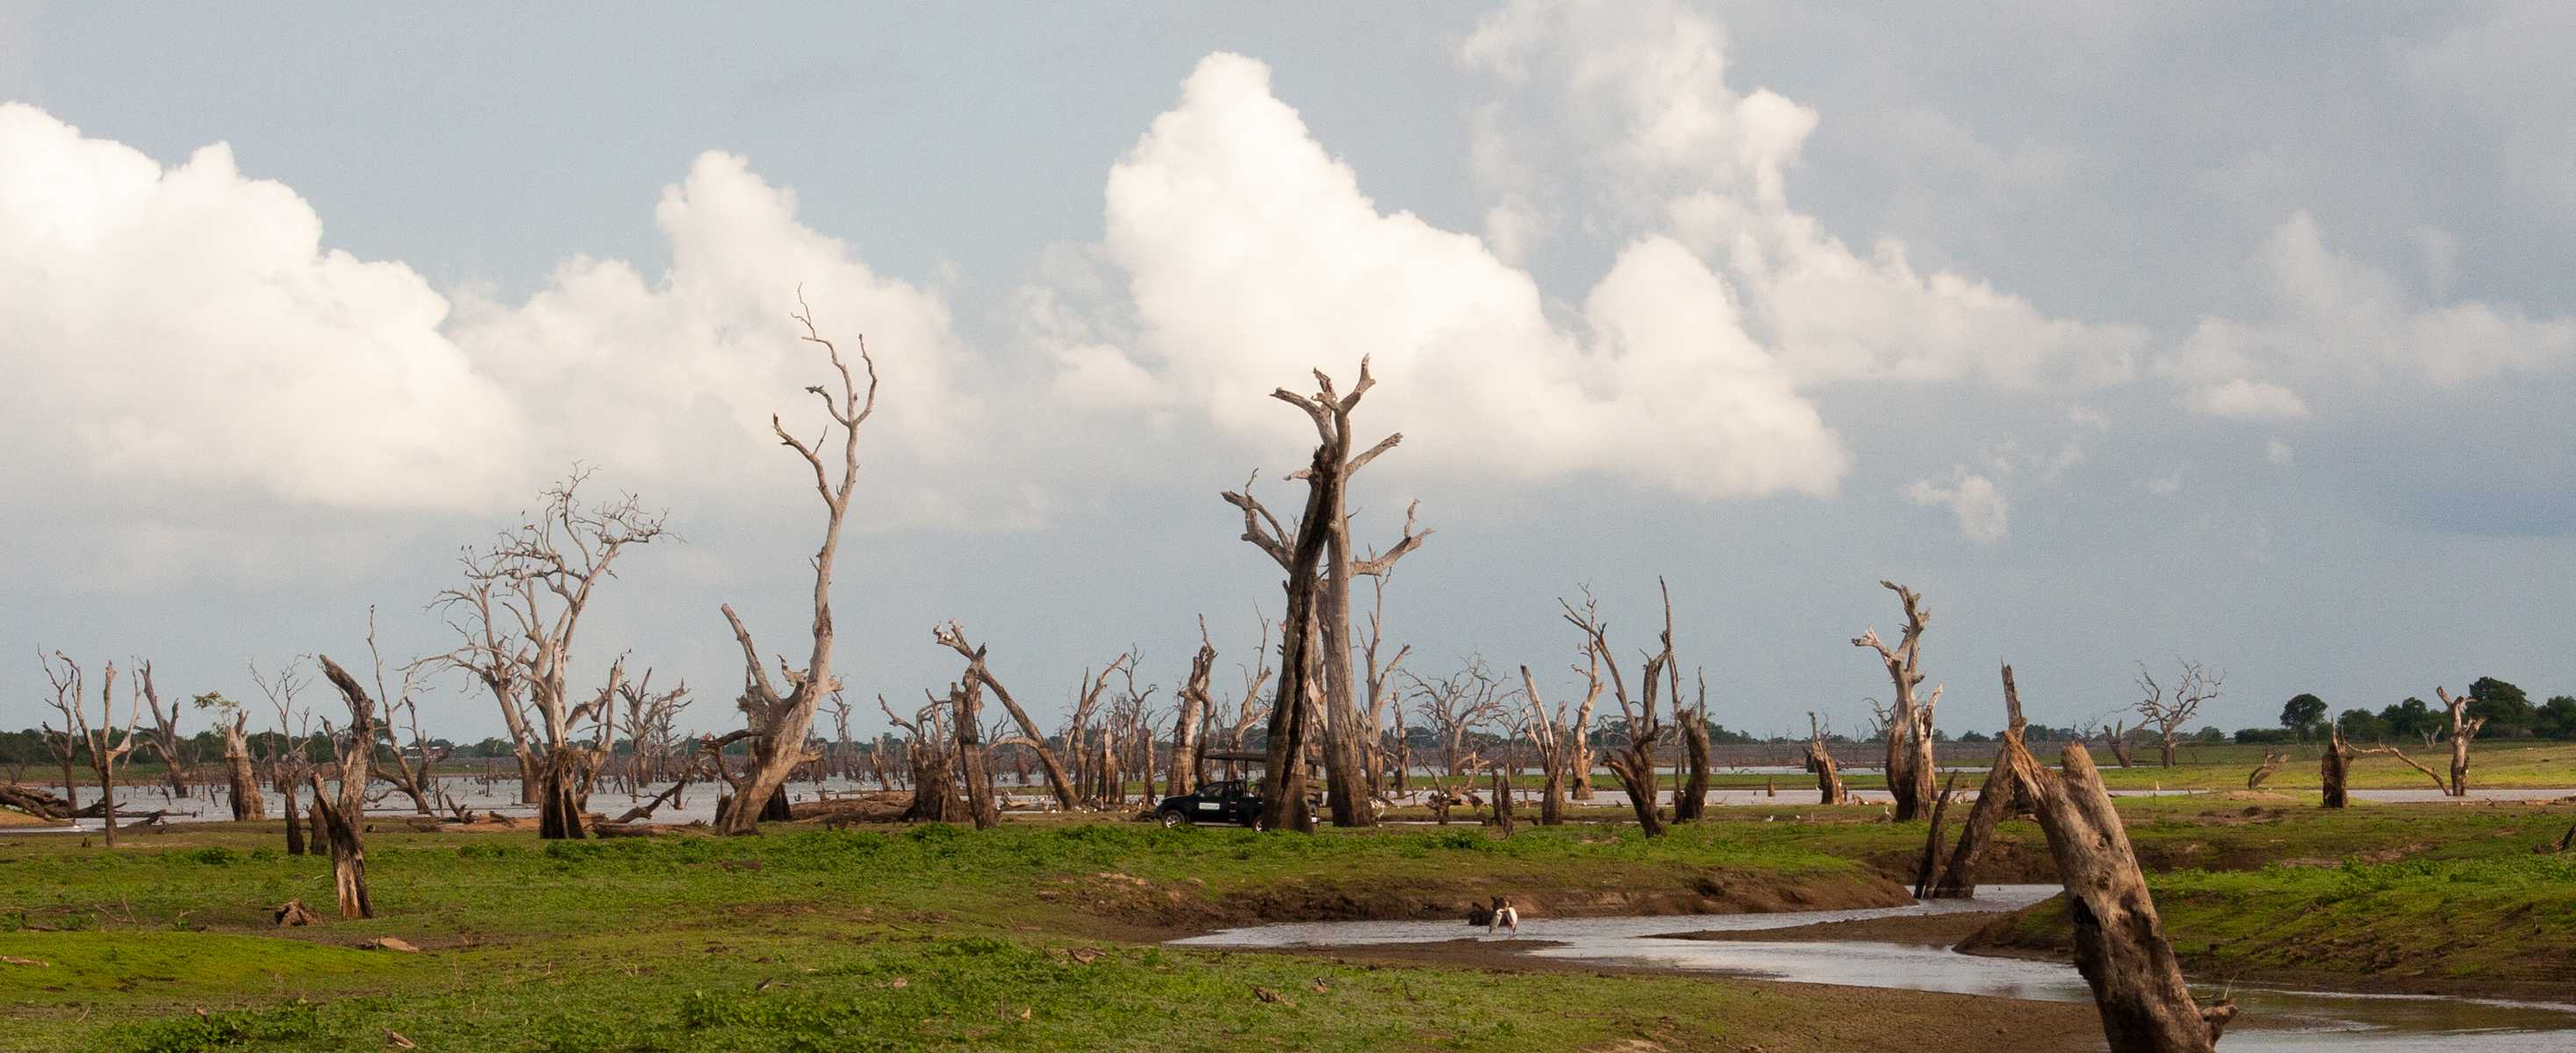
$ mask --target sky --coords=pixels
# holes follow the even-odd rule
[[[1405,436],[1355,484],[1361,543],[1393,545],[1409,504],[1433,535],[1387,583],[1385,630],[1427,677],[1477,658],[1566,695],[1577,642],[1557,603],[1591,589],[1623,651],[1649,642],[1669,582],[1681,662],[1706,671],[1714,717],[1733,729],[1860,728],[1889,685],[1855,635],[1900,627],[1889,578],[1926,595],[1925,670],[1953,732],[2001,724],[1997,664],[2012,662],[2034,720],[2081,724],[2134,703],[2136,669],[2200,660],[2226,676],[2205,724],[2269,726],[2292,694],[2374,708],[2493,674],[2546,698],[2576,685],[2576,283],[2576,7],[2557,5],[1636,3],[1253,6],[650,5],[606,16],[495,5],[260,9],[0,3],[0,661],[17,663],[0,727],[48,716],[38,654],[154,664],[164,693],[256,697],[247,665],[365,657],[371,608],[388,663],[455,645],[432,599],[553,480],[584,464],[591,489],[666,510],[674,537],[625,554],[580,628],[575,681],[595,683],[617,656],[695,690],[685,726],[729,728],[743,670],[718,605],[733,603],[769,652],[795,652],[823,510],[769,415],[810,434],[824,365],[789,319],[801,293],[825,335],[867,342],[884,378],[838,584],[839,667],[853,695],[911,704],[960,671],[928,630],[953,618],[990,649],[993,672],[1052,723],[1085,671],[1132,647],[1167,699],[1207,624],[1230,698],[1280,584],[1218,492],[1244,483],[1285,509],[1312,429],[1269,391],[1373,369],[1358,429]],[[438,679],[422,695],[432,734],[468,740],[500,730],[489,697]]]

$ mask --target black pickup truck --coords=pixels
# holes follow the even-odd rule
[[[1259,828],[1264,803],[1258,793],[1249,790],[1242,780],[1212,782],[1191,794],[1166,797],[1157,807],[1156,816],[1164,827],[1203,823],[1228,823]]]

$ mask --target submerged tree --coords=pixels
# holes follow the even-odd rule
[[[1886,720],[1886,780],[1894,802],[1894,816],[1899,822],[1922,818],[1933,802],[1934,788],[1933,727],[1939,687],[1931,696],[1918,701],[1916,693],[1925,676],[1920,670],[1920,640],[1930,618],[1918,592],[1884,579],[1879,584],[1898,595],[1906,624],[1898,644],[1891,648],[1871,628],[1851,643],[1875,650],[1890,677],[1895,695]]]
[[[782,444],[794,450],[811,469],[815,491],[826,509],[824,534],[813,560],[811,646],[801,669],[779,661],[785,692],[771,677],[750,632],[728,603],[721,610],[742,651],[749,685],[741,700],[751,747],[750,767],[731,807],[716,825],[727,834],[753,833],[768,799],[780,792],[794,768],[810,760],[806,742],[819,703],[841,686],[831,673],[834,627],[830,594],[839,541],[859,472],[858,438],[860,426],[873,414],[878,384],[876,369],[862,336],[857,353],[867,378],[863,388],[854,380],[850,366],[833,342],[819,335],[801,298],[795,319],[806,330],[800,339],[824,349],[839,383],[837,395],[818,384],[805,390],[822,400],[830,422],[812,443],[793,436],[774,413],[771,428]],[[819,450],[830,440],[834,425],[842,431],[836,475]]]

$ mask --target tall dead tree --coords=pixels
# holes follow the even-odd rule
[[[1351,650],[1351,582],[1354,577],[1387,575],[1403,557],[1418,549],[1432,532],[1415,530],[1415,508],[1409,505],[1400,541],[1386,552],[1355,559],[1346,500],[1350,479],[1363,467],[1401,442],[1400,432],[1356,454],[1350,414],[1375,382],[1364,356],[1356,383],[1347,395],[1338,395],[1331,377],[1316,369],[1318,392],[1308,397],[1280,387],[1272,396],[1306,412],[1320,440],[1309,467],[1289,477],[1309,483],[1308,505],[1293,534],[1251,495],[1251,484],[1220,496],[1243,512],[1246,539],[1274,559],[1294,580],[1303,575],[1312,579],[1311,618],[1299,619],[1293,594],[1289,628],[1315,636],[1308,642],[1292,631],[1282,635],[1287,647],[1314,656],[1320,673],[1318,696],[1325,713],[1323,742],[1328,808],[1335,826],[1375,825],[1363,780],[1362,720],[1355,702]],[[1321,566],[1308,568],[1293,562],[1303,557],[1309,528],[1317,528]],[[1291,679],[1302,683],[1308,674],[1283,662],[1283,691]]]
[[[1581,649],[1586,664],[1574,667],[1586,677],[1585,691],[1567,728],[1570,733],[1567,745],[1567,764],[1572,800],[1588,802],[1594,799],[1592,774],[1597,763],[1591,742],[1593,717],[1605,685],[1601,670],[1601,656],[1590,648],[1588,643]],[[1596,604],[1587,592],[1584,607],[1586,617],[1596,615]]]
[[[2178,747],[2204,703],[2220,697],[2224,674],[2207,671],[2201,662],[2185,660],[2180,662],[2180,674],[2170,694],[2152,676],[2143,662],[2139,663],[2138,683],[2145,695],[2134,707],[2143,720],[2142,727],[2153,726],[2158,737],[2163,768],[2175,766]]]
[[[51,684],[53,696],[48,703],[58,712],[62,727],[56,729],[50,720],[41,724],[45,744],[60,766],[67,812],[78,810],[75,762],[80,756],[84,740],[75,730],[81,719],[80,709],[83,705],[84,683],[82,670],[69,659],[57,652],[50,657],[40,650],[39,659]]]
[[[1069,811],[1076,807],[1079,798],[1064,765],[1046,743],[1046,736],[1002,684],[990,673],[985,647],[967,642],[961,623],[952,620],[946,625],[933,628],[934,643],[950,648],[968,661],[968,675],[980,689],[990,689],[1023,732],[1021,743],[1035,754],[1060,807]]]
[[[2321,796],[2321,808],[2340,809],[2349,806],[2347,785],[2350,766],[2355,752],[2346,739],[2340,722],[2329,721],[2329,741],[2320,756]]]
[[[316,657],[326,678],[339,690],[349,710],[350,723],[338,742],[338,784],[336,796],[326,791],[319,772],[309,775],[317,837],[327,846],[333,865],[335,893],[341,918],[361,919],[374,917],[366,877],[363,843],[363,811],[378,728],[372,699],[363,686],[326,655]]]
[[[1914,590],[1885,579],[1879,583],[1898,596],[1906,624],[1898,644],[1891,649],[1871,628],[1851,643],[1875,650],[1890,677],[1894,693],[1886,728],[1886,780],[1894,802],[1894,816],[1899,822],[1921,818],[1929,807],[1934,793],[1933,726],[1939,688],[1930,697],[1918,701],[1916,692],[1925,677],[1920,670],[1921,637],[1928,623],[1929,613]]]
[[[1539,822],[1543,826],[1561,825],[1566,805],[1565,780],[1568,772],[1570,736],[1563,702],[1559,702],[1552,712],[1545,706],[1529,668],[1524,665],[1519,667],[1523,686],[1522,698],[1524,706],[1517,722],[1519,733],[1529,740],[1540,769],[1542,781]]]
[[[2066,891],[2067,913],[2074,927],[2075,963],[2093,992],[2111,1053],[2209,1053],[2237,1010],[2225,1000],[2205,1009],[2194,1003],[2171,945],[2162,934],[2160,922],[2121,820],[2093,762],[2080,741],[2065,745],[2059,771],[2045,768],[2025,748],[2020,730],[2006,729],[2000,762],[2009,767],[2020,790],[2033,804]]]
[[[2467,716],[2466,707],[2471,700],[2469,696],[2450,696],[2445,688],[2437,687],[2436,693],[2447,709],[2449,724],[2448,732],[2451,751],[2449,796],[2465,797],[2467,786],[2466,780],[2470,764],[2470,745],[2486,722],[2488,718]]]
[[[1837,763],[1828,748],[1816,713],[1810,710],[1811,735],[1806,747],[1805,765],[1810,772],[1816,775],[1820,797],[1819,805],[1834,806],[1849,803],[1849,797],[1838,771]]]
[[[1580,610],[1560,599],[1564,619],[1581,631],[1595,659],[1608,671],[1612,694],[1622,712],[1625,742],[1611,749],[1603,759],[1623,785],[1645,837],[1662,836],[1665,826],[1659,812],[1655,756],[1656,746],[1669,730],[1658,713],[1659,692],[1673,660],[1669,589],[1658,579],[1663,594],[1665,622],[1660,650],[1648,656],[1642,668],[1641,690],[1633,697],[1607,640],[1607,625],[1599,620],[1590,601]]]
[[[115,777],[141,741],[135,731],[142,707],[139,683],[133,689],[128,704],[128,718],[122,729],[116,726],[113,716],[114,691],[117,671],[113,661],[103,665],[100,719],[94,723],[89,721],[84,707],[75,706],[72,712],[76,732],[83,741],[93,772],[98,778],[101,797],[100,810],[106,847],[116,848],[118,826],[115,799]],[[54,658],[66,666],[71,666],[74,684],[79,683],[79,672],[68,657],[57,651]]]
[[[137,671],[140,692],[152,719],[144,744],[165,764],[165,777],[173,799],[184,797],[188,790],[185,774],[187,763],[177,728],[180,709],[175,702],[165,709],[158,697],[151,663],[147,660],[139,663]]]
[[[1410,652],[1410,645],[1400,646],[1390,658],[1380,661],[1383,636],[1383,598],[1388,575],[1372,576],[1373,604],[1368,619],[1368,634],[1362,649],[1364,684],[1366,695],[1366,739],[1369,788],[1373,797],[1383,798],[1388,791],[1387,781],[1391,753],[1385,721],[1391,708],[1397,720],[1401,721],[1401,706],[1393,686],[1393,678]],[[1394,773],[1395,787],[1400,791],[1404,782],[1401,768]]]
[[[1966,819],[1958,841],[1931,892],[1932,898],[1974,898],[1976,869],[1991,841],[1994,829],[2007,814],[2018,793],[2010,766],[1999,751],[1997,761],[1991,766]],[[2001,672],[2008,733],[2019,736],[2027,727],[2010,665],[2005,665]]]
[[[805,389],[822,400],[830,422],[811,444],[787,432],[776,413],[772,419],[773,433],[811,468],[815,490],[827,510],[823,538],[811,563],[814,573],[810,648],[804,668],[793,668],[780,659],[780,674],[789,687],[782,694],[764,666],[752,636],[728,603],[721,610],[742,650],[750,683],[742,701],[752,745],[748,776],[741,792],[758,796],[742,797],[717,826],[728,835],[755,832],[763,803],[780,792],[795,767],[808,761],[806,742],[817,707],[841,685],[830,675],[835,634],[830,593],[838,544],[859,472],[858,439],[860,426],[872,415],[878,386],[877,370],[861,337],[857,351],[868,381],[861,390],[836,345],[818,334],[801,297],[795,319],[806,330],[800,340],[823,347],[839,383],[837,395],[816,384]],[[836,481],[819,450],[829,439],[834,424],[843,431]]]
[[[969,805],[969,817],[978,829],[989,829],[1000,823],[989,768],[989,759],[982,739],[981,702],[987,679],[984,650],[980,647],[965,651],[968,666],[958,681],[950,685],[949,702],[955,734],[955,757]]]

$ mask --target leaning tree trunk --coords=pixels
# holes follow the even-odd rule
[[[1653,759],[1649,750],[1632,746],[1605,755],[1603,759],[1623,786],[1644,836],[1650,838],[1663,836],[1665,826],[1659,811],[1657,798],[1659,791],[1654,775]]]
[[[1679,720],[1685,751],[1687,779],[1678,789],[1673,810],[1675,823],[1696,821],[1704,816],[1710,775],[1710,741],[1705,717],[1697,714],[1685,714]]]
[[[2007,731],[2004,749],[2016,781],[2033,803],[2066,890],[2066,911],[2073,925],[2076,964],[2094,994],[2110,1053],[2208,1053],[2238,1010],[2224,1000],[2204,1010],[2195,1003],[2157,915],[2122,822],[2092,760],[2080,742],[2065,746],[2059,772],[2050,772],[2028,753],[2018,734]]]
[[[372,906],[367,887],[363,846],[356,824],[361,817],[334,806],[317,773],[309,776],[314,794],[313,810],[317,838],[325,844],[332,859],[335,893],[341,918],[350,920],[373,918]]]
[[[2262,764],[2248,774],[2246,785],[2249,791],[2256,790],[2275,773],[2286,759],[2287,755],[2279,752],[2266,751]],[[2438,777],[2435,783],[2439,784]]]
[[[1944,858],[1940,850],[1943,837],[1947,808],[1955,792],[1958,773],[1954,770],[1950,773],[1931,810],[1926,842],[1920,860],[1914,894],[1917,900],[1933,898],[1936,889],[1945,878]]]
[[[373,700],[356,680],[325,655],[316,656],[326,677],[338,688],[350,710],[347,745],[339,753],[339,795],[336,801],[324,792],[318,773],[307,776],[315,795],[314,810],[318,832],[329,848],[339,909],[343,919],[362,919],[374,916],[367,889],[361,831],[366,789],[371,781],[370,768],[377,730]]]
[[[1954,851],[1931,891],[1932,898],[1975,898],[1975,871],[1999,821],[2007,814],[2017,793],[2012,772],[2003,751],[1999,750],[1966,820]],[[2001,672],[2009,728],[2017,734],[2026,727],[2011,667],[2006,665]]]
[[[1820,806],[1837,806],[1849,803],[1849,797],[1843,782],[1838,774],[1837,763],[1824,743],[1815,715],[1811,712],[1811,737],[1807,745],[1805,762],[1808,770],[1816,775],[1820,797]]]

